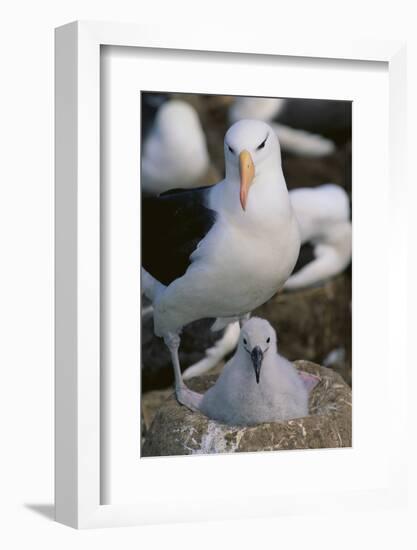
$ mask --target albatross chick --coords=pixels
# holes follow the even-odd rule
[[[277,352],[277,340],[275,331],[266,320],[254,317],[244,324],[240,334],[238,346],[235,354],[225,366],[215,385],[204,394],[199,410],[213,420],[232,425],[255,425],[260,423],[282,421],[307,416],[309,392],[319,381],[318,377],[305,373],[299,373],[291,363]]]

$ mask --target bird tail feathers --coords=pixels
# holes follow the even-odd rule
[[[279,139],[282,150],[283,149],[296,154],[311,157],[320,157],[333,153],[336,147],[334,142],[320,135],[312,134],[306,131],[292,128],[275,122],[272,126],[276,133]]]

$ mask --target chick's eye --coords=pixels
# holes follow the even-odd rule
[[[270,337],[268,337],[266,341],[266,343],[270,343]]]
[[[229,145],[228,144],[228,148],[231,153],[234,154],[234,149]]]
[[[246,346],[247,345],[247,341],[244,337],[243,342]]]

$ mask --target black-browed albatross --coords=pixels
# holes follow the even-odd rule
[[[215,325],[217,329],[237,319],[244,321],[252,310],[266,302],[281,288],[293,270],[299,253],[300,241],[298,225],[292,209],[281,165],[279,142],[271,128],[262,121],[242,120],[233,125],[226,134],[224,143],[226,176],[224,180],[211,187],[162,195],[158,197],[144,197],[142,205],[142,277],[143,291],[152,301],[154,309],[154,333],[164,339],[170,352],[175,374],[175,388],[178,401],[193,410],[197,410],[201,397],[187,388],[182,379],[178,355],[181,329],[187,324],[203,318],[217,318]]]

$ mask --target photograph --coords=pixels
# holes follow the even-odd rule
[[[154,90],[141,92],[140,164],[141,210],[141,458],[147,457],[352,447],[352,330],[351,325],[352,191],[352,101],[324,99],[253,97],[178,93]]]

